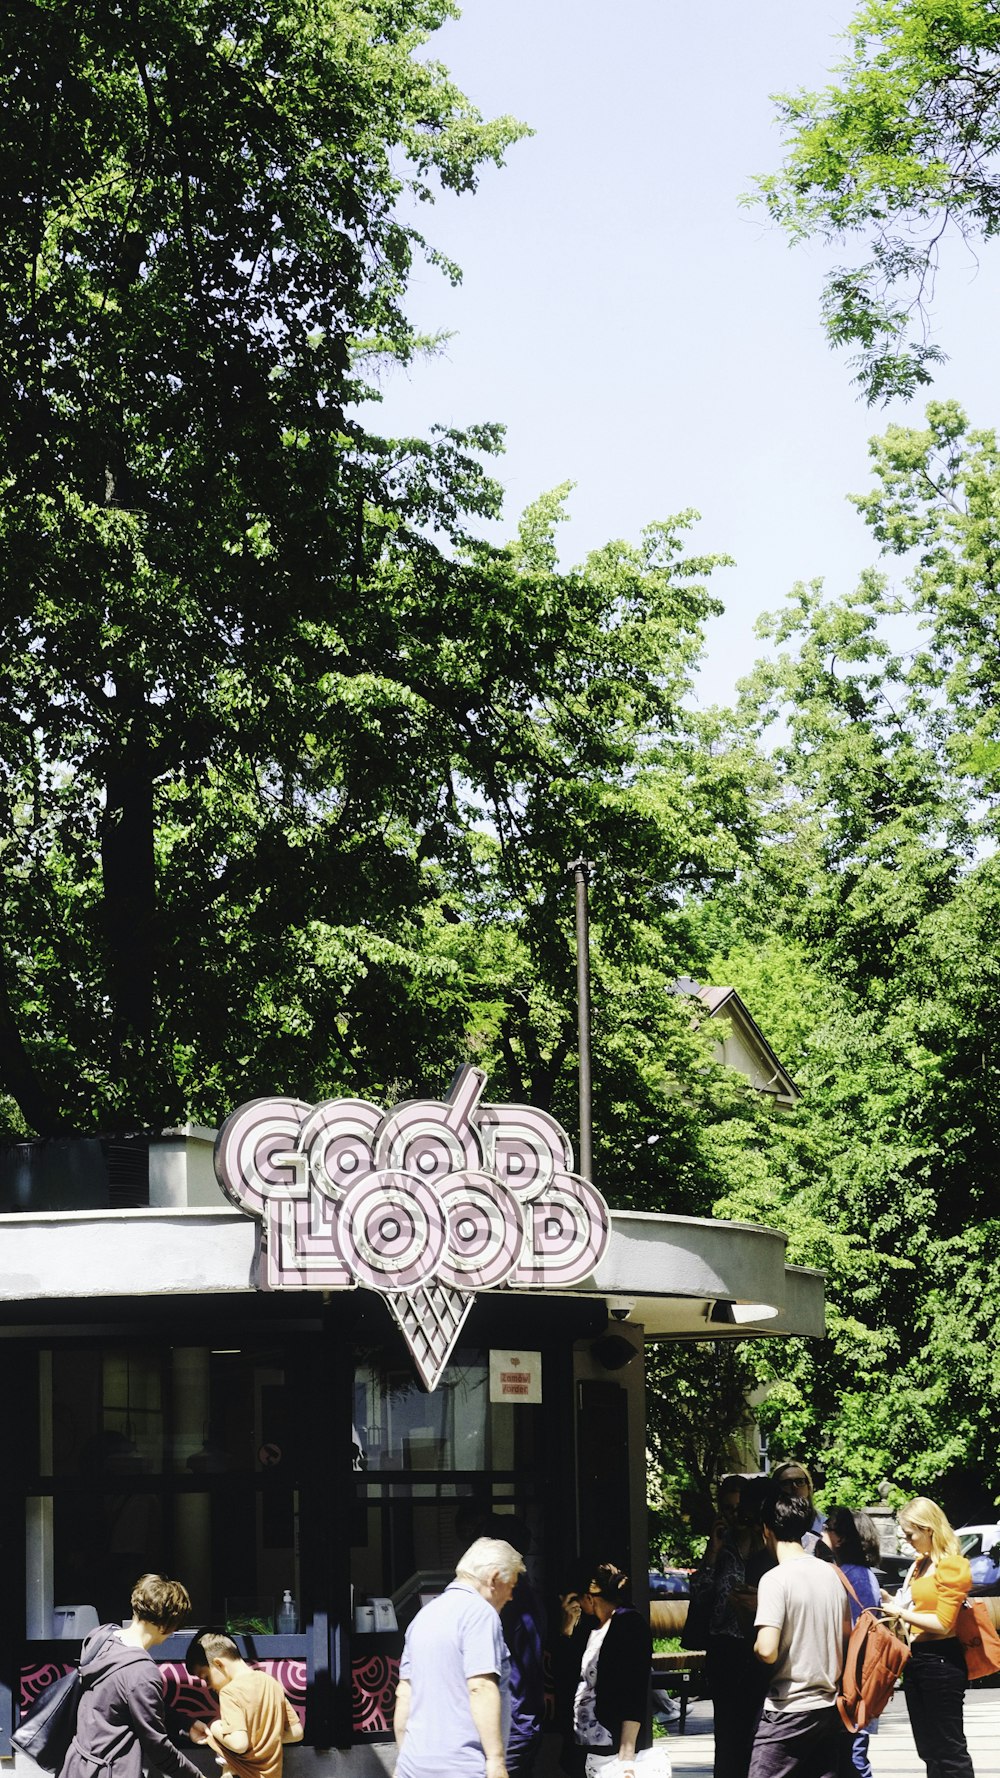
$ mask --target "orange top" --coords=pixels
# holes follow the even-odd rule
[[[940,1557],[934,1564],[918,1562],[911,1574],[911,1590],[914,1611],[937,1615],[945,1635],[953,1637],[959,1610],[970,1590],[972,1582],[970,1565],[964,1556],[949,1556]],[[936,1639],[933,1631],[914,1627],[912,1635],[915,1641]]]
[[[233,1678],[218,1691],[222,1730],[244,1730],[248,1738],[248,1750],[242,1756],[223,1748],[220,1765],[238,1778],[282,1778],[283,1762],[283,1733],[297,1729],[298,1718],[279,1681],[264,1671],[247,1665],[236,1671]]]

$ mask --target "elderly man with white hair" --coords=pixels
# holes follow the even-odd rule
[[[519,1552],[502,1539],[480,1537],[470,1547],[457,1564],[455,1581],[418,1613],[406,1633],[394,1714],[394,1732],[398,1750],[396,1778],[506,1778],[506,1745],[510,1727],[509,1658],[499,1616],[525,1566]]]

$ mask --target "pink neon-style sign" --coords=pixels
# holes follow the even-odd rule
[[[564,1129],[546,1113],[532,1107],[480,1104],[487,1075],[467,1065],[456,1076],[446,1101],[408,1101],[387,1112],[364,1100],[337,1099],[314,1106],[290,1097],[251,1100],[227,1119],[217,1138],[215,1164],[220,1185],[231,1202],[260,1221],[258,1282],[263,1289],[348,1288],[358,1285],[392,1296],[409,1296],[434,1286],[466,1294],[499,1287],[552,1289],[579,1284],[589,1277],[606,1250],[610,1234],[609,1208],[595,1187],[574,1172],[572,1146]]]

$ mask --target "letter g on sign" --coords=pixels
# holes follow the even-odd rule
[[[314,1107],[295,1098],[263,1098],[248,1102],[227,1118],[218,1135],[215,1147],[216,1174],[224,1194],[236,1207],[260,1219],[264,1216],[265,1200],[273,1186],[292,1186],[296,1180],[296,1168],[289,1158],[292,1152],[298,1150],[300,1126]]]

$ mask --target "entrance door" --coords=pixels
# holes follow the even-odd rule
[[[629,1494],[628,1393],[614,1381],[584,1381],[579,1383],[577,1438],[579,1469],[579,1517],[581,1554],[589,1561],[613,1561],[630,1567],[631,1541]]]

